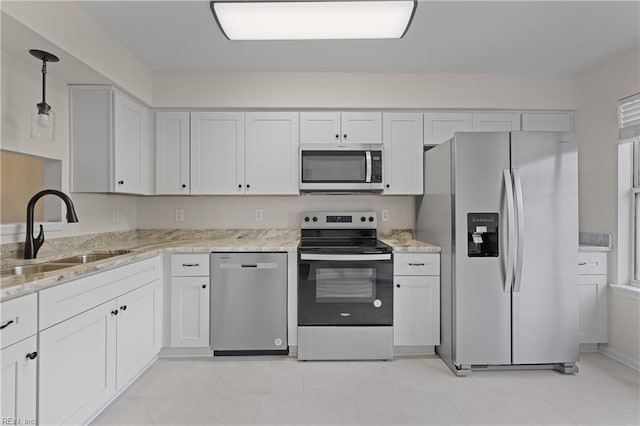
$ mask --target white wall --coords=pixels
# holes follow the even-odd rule
[[[3,0],[0,5],[3,12],[25,25],[33,31],[72,55],[109,79],[126,91],[135,96],[145,103],[152,104],[152,76],[150,71],[127,49],[76,6],[73,2],[35,1],[9,1]],[[73,83],[87,83],[77,81]]]
[[[618,99],[640,91],[640,48],[635,48],[579,76],[580,100],[580,108],[576,116],[577,139],[579,144],[580,229],[584,231],[613,233],[613,249],[609,257],[609,279],[611,283],[628,284],[622,281],[628,274],[618,269],[625,263],[620,257],[617,213],[618,197],[618,184],[617,109]],[[610,292],[609,349],[633,360],[640,365],[640,301],[628,298],[615,292]]]
[[[576,80],[572,77],[520,76],[508,75],[391,74],[329,73],[242,73],[220,74],[161,74],[155,73],[153,77],[153,89],[154,107],[251,108],[462,108],[513,109],[575,109],[578,105],[578,94]]]
[[[414,225],[414,196],[392,196],[388,197],[372,196],[322,196],[310,195],[308,196],[283,196],[275,197],[259,196],[177,197],[140,197],[138,204],[138,227],[143,228],[300,228],[300,213],[304,211],[359,210],[378,212],[379,228],[382,232],[392,229],[412,229]],[[179,208],[184,209],[184,222],[175,222],[175,210]],[[255,222],[255,209],[263,209],[263,222]],[[389,210],[389,221],[381,222],[381,209]]]
[[[62,160],[62,191],[69,193],[69,129],[68,94],[66,82],[55,79],[55,72],[50,71],[47,78],[47,100],[56,114],[55,140],[51,142],[32,139],[30,135],[30,127],[31,111],[41,99],[41,63],[26,52],[22,58],[2,50],[1,55],[1,114],[2,120],[0,148],[50,158]],[[48,231],[46,237],[50,238],[101,232],[136,229],[137,202],[135,197],[118,195],[71,194],[80,222],[76,224],[63,224],[61,231]],[[0,239],[1,243],[20,241],[24,239],[23,234],[17,235],[3,235]],[[118,224],[112,224],[112,209],[120,210],[120,220]],[[50,70],[56,65],[49,65]]]

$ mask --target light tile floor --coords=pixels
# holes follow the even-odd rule
[[[640,374],[598,353],[583,353],[579,362],[580,374],[567,376],[553,371],[474,371],[470,377],[455,377],[438,357],[400,358],[386,362],[299,362],[292,358],[218,358],[191,360],[160,359],[95,420],[94,425],[121,424],[153,424],[332,425],[336,424],[355,425],[500,424],[504,425],[527,424],[573,424],[640,425]]]

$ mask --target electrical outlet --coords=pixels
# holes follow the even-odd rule
[[[112,212],[112,220],[113,224],[118,224],[120,219],[120,214],[119,210],[115,210],[115,208]]]
[[[389,210],[383,210],[381,211],[382,221],[388,221],[389,219]]]
[[[263,221],[263,210],[261,209],[255,209],[255,220],[256,222],[260,222]]]
[[[175,212],[175,220],[178,221],[184,221],[184,209],[176,209]]]

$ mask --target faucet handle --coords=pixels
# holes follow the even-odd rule
[[[44,235],[43,225],[41,224],[40,223],[39,228],[40,229],[38,235],[35,240],[36,250],[37,251],[43,244],[45,240]]]

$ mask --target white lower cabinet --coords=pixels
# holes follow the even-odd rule
[[[116,301],[112,300],[74,317],[46,330],[40,332],[39,410],[39,422],[44,425],[79,424],[84,423],[116,394],[116,314]]]
[[[209,347],[210,313],[210,297],[209,254],[188,253],[190,254],[175,254],[171,256],[171,347],[187,348]]]
[[[579,322],[580,344],[587,344],[608,343],[607,328],[608,305],[607,292],[607,253],[599,252],[579,252],[578,278],[579,298]]]
[[[98,412],[157,356],[162,344],[162,266],[159,258],[153,258],[110,270],[63,285],[44,290],[40,294],[40,320],[41,324],[39,354],[39,423],[44,425],[53,424],[80,424],[88,422]],[[68,292],[76,282],[83,282],[84,292],[75,293],[73,303],[65,304],[69,297]],[[66,309],[53,315],[57,307]],[[51,326],[42,326],[50,322],[56,322]],[[83,308],[93,302],[91,309]]]
[[[0,376],[1,385],[0,394],[1,399],[0,412],[3,422],[11,420],[13,422],[7,424],[19,424],[18,419],[24,424],[36,419],[36,396],[37,374],[37,337],[34,335],[28,338],[3,349],[0,352],[1,367]]]
[[[440,276],[439,261],[440,255],[435,253],[399,253],[394,255],[394,273],[399,272],[403,275],[394,275],[394,346],[437,346],[440,342]]]

